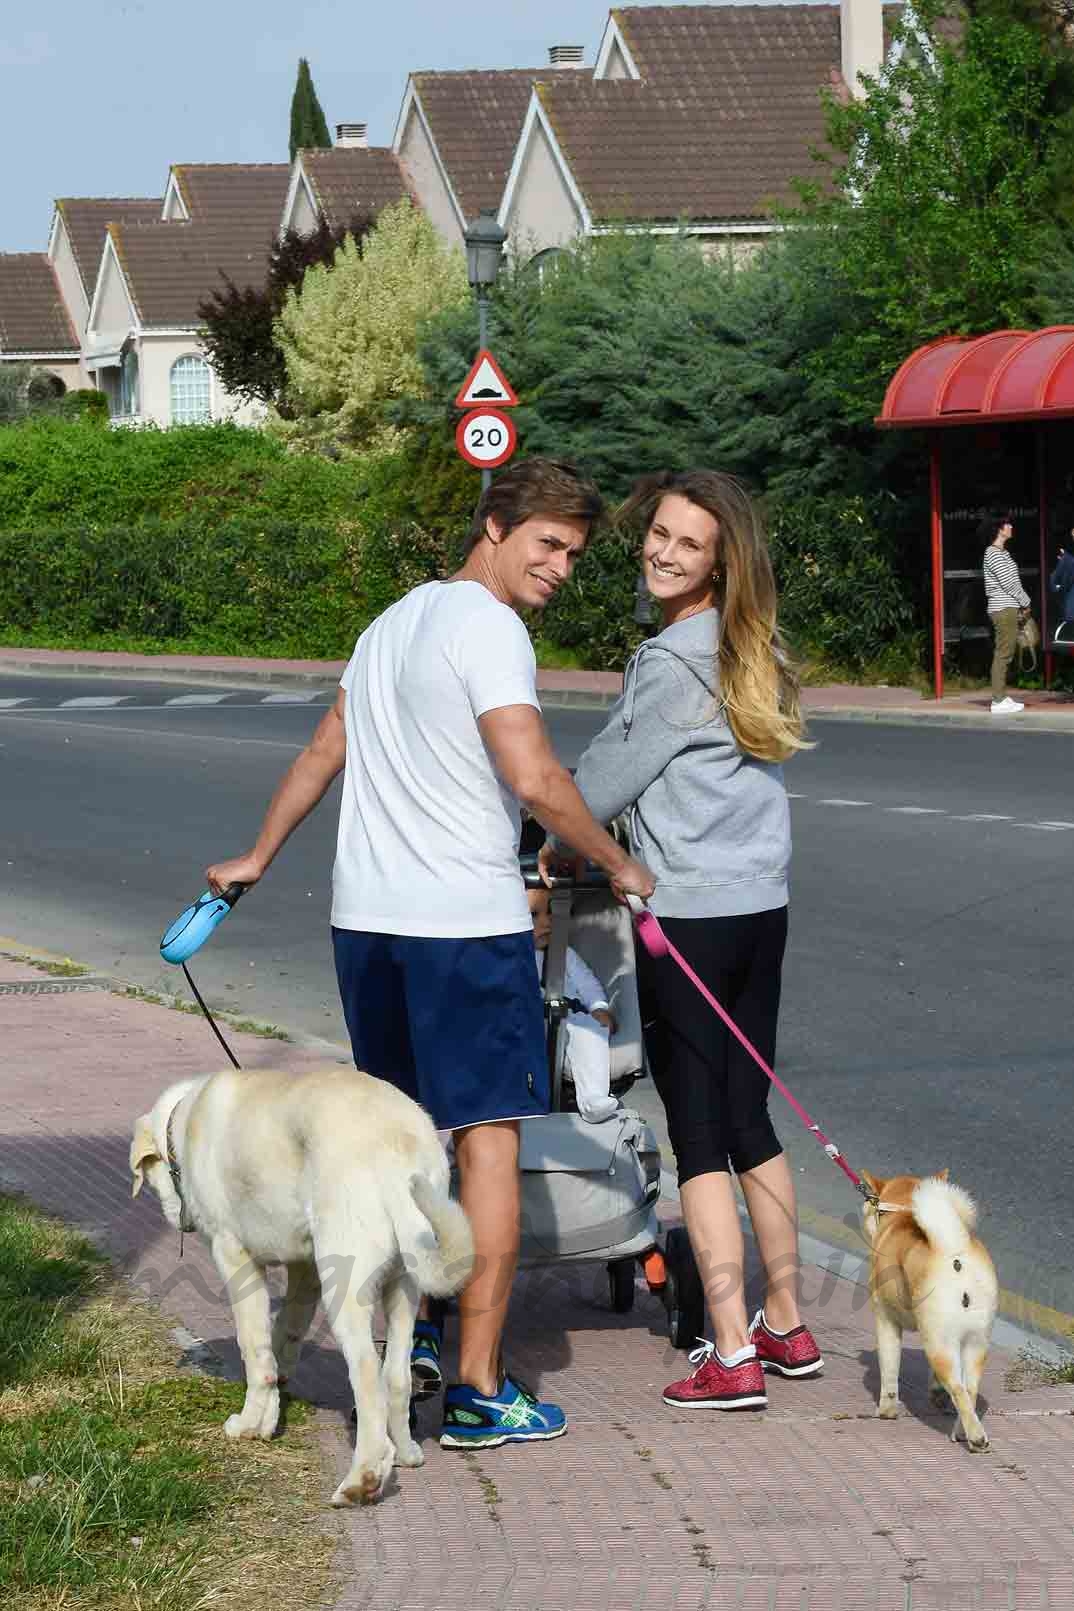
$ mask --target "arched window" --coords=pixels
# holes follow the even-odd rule
[[[525,265],[526,271],[533,274],[537,279],[539,284],[543,284],[549,274],[554,268],[558,259],[564,256],[564,248],[556,247],[550,247],[536,253]]]
[[[170,382],[172,424],[179,425],[205,423],[211,419],[211,369],[205,359],[193,354],[180,357],[172,364]]]

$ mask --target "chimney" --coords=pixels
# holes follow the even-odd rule
[[[336,148],[368,148],[367,129],[367,122],[351,122],[336,124]]]
[[[863,94],[858,75],[877,76],[882,68],[884,55],[883,18],[882,0],[840,0],[841,65],[842,76],[851,94],[858,99]]]
[[[549,48],[549,66],[560,68],[579,68],[584,67],[584,46],[578,45],[555,45]]]

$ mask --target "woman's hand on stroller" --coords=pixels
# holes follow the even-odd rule
[[[543,883],[550,888],[557,877],[569,879],[576,882],[581,879],[585,865],[584,858],[569,850],[555,846],[550,840],[546,840],[538,852],[538,870]]]

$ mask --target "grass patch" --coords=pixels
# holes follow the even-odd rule
[[[222,1420],[241,1405],[242,1387],[179,1370],[178,1351],[162,1316],[130,1297],[99,1253],[80,1235],[13,1199],[0,1196],[0,1605],[11,1611],[113,1611],[196,1611],[225,1604],[236,1611],[322,1601],[339,1524],[324,1508],[329,1488],[307,1408],[294,1402],[288,1407],[286,1439],[271,1444],[229,1443],[222,1434]]]
[[[247,1033],[263,1038],[285,1042],[291,1041],[289,1034],[277,1026],[246,1018],[233,1017],[226,1008],[213,1008],[214,1016],[234,1031]],[[188,1002],[132,985],[116,986],[113,993],[154,1005],[159,1005],[181,1013],[201,1016],[201,1008],[194,1002]]]
[[[4,952],[0,954],[5,960],[22,963],[48,975],[56,977],[79,977],[87,975],[91,972],[89,968],[68,958],[50,960],[22,953]]]

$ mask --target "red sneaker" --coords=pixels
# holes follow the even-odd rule
[[[805,1377],[817,1374],[823,1367],[823,1360],[816,1342],[808,1328],[803,1324],[784,1334],[774,1332],[766,1325],[763,1309],[758,1311],[749,1329],[749,1336],[755,1347],[762,1370],[777,1373],[785,1377]]]
[[[689,1361],[696,1366],[691,1376],[671,1384],[664,1391],[663,1402],[674,1407],[705,1407],[727,1410],[768,1407],[763,1373],[758,1359],[754,1357],[732,1366],[725,1365],[720,1359],[712,1343],[706,1342],[689,1354]]]

